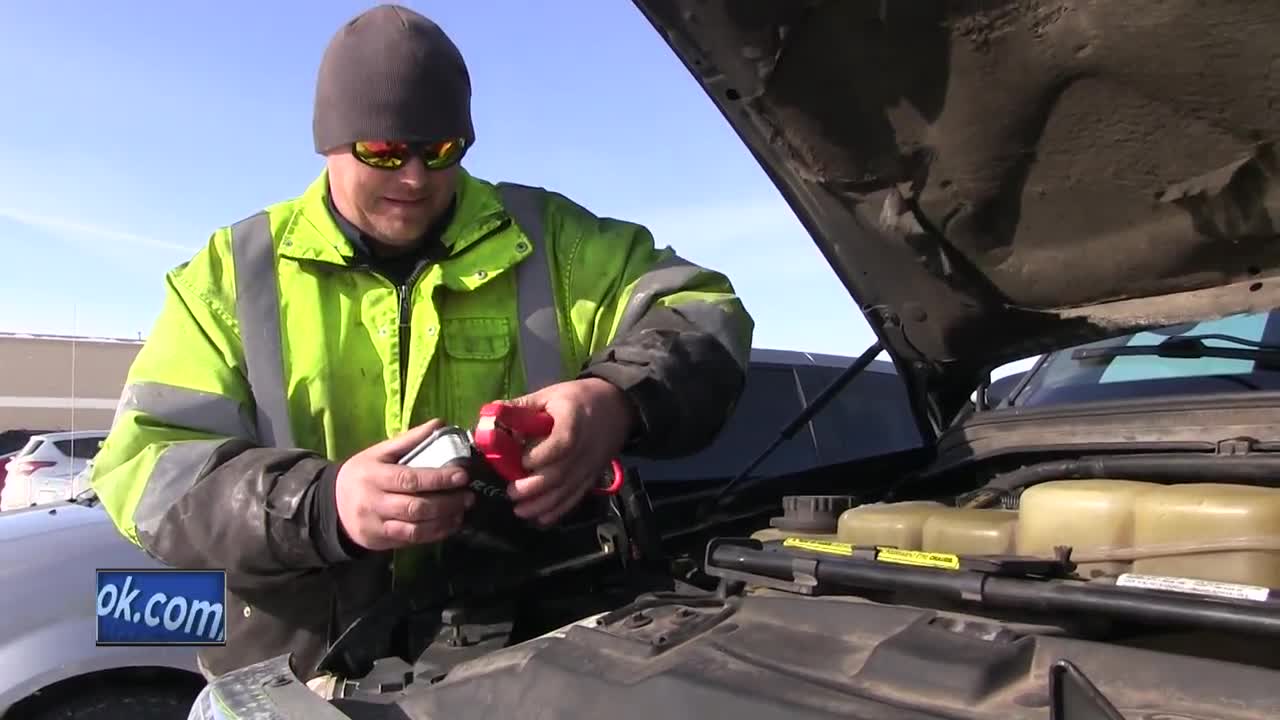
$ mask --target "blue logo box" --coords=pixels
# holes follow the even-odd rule
[[[220,570],[133,569],[98,569],[96,573],[97,646],[138,645],[225,646],[226,572]]]

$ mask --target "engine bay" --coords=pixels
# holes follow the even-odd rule
[[[1195,591],[1215,596],[1270,600],[1272,588],[1280,587],[1280,488],[1228,483],[1167,484],[1151,481],[1091,478],[1054,480],[1034,485],[996,508],[920,500],[855,505],[854,497],[830,496],[787,497],[784,502],[787,512],[751,537],[763,541],[791,537],[863,547],[885,547],[938,556],[1012,556],[1055,560],[1069,547],[1076,579],[1134,587]]]
[[[1279,581],[1280,489],[1256,484],[1084,478],[1032,481],[1015,489],[987,488],[952,498],[859,504],[853,495],[800,495],[783,498],[782,513],[747,538],[716,538],[707,545],[701,570],[720,581],[714,594],[654,593],[603,616],[587,618],[550,635],[456,668],[439,686],[402,705],[413,718],[457,711],[467,696],[559,709],[564,716],[587,717],[590,713],[551,696],[544,683],[567,695],[603,698],[611,708],[634,706],[638,712],[610,710],[610,716],[637,717],[646,701],[677,718],[729,714],[735,717],[1048,717],[1054,720],[1096,720],[1122,718],[1262,718],[1280,713],[1280,701],[1266,689],[1280,677],[1280,660],[1270,648],[1280,632],[1280,605],[1273,596]]]
[[[861,503],[852,495],[788,495],[766,526],[690,544],[705,550],[687,582],[614,591],[606,598],[599,570],[608,553],[596,552],[596,573],[550,572],[551,592],[525,581],[521,598],[558,598],[562,612],[532,621],[501,602],[446,607],[431,645],[414,660],[380,657],[357,673],[333,673],[311,680],[308,691],[282,703],[282,688],[295,684],[284,657],[232,675],[244,702],[275,704],[278,718],[300,717],[317,695],[348,718],[491,716],[495,708],[540,707],[561,717],[598,717],[608,703],[610,717],[634,716],[616,708],[661,700],[674,718],[733,711],[743,717],[770,717],[784,707],[796,717],[931,717],[988,716],[1094,720],[1115,717],[1260,718],[1280,715],[1280,701],[1265,690],[1280,679],[1280,658],[1271,649],[1280,632],[1280,542],[1280,488],[1234,482],[1182,482],[1084,477],[1057,479],[1045,474],[1015,488],[998,480],[959,496]],[[643,528],[647,503],[614,508],[615,534],[599,534],[615,560],[632,554],[628,575],[641,572],[623,528]],[[519,626],[558,626],[558,630],[520,637]],[[1044,715],[1072,697],[1075,709]],[[570,708],[568,696],[600,699]],[[1240,694],[1227,702],[1220,694],[1226,687]]]

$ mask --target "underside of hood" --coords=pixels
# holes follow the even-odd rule
[[[948,422],[990,368],[1028,356],[1146,327],[1280,306],[1280,187],[1274,142],[1280,135],[1280,3],[1270,0],[1218,3],[1189,0],[943,2],[928,0],[635,0],[757,157],[861,307],[935,426]]]

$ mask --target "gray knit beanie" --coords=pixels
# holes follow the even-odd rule
[[[318,154],[361,140],[436,141],[462,137],[469,148],[475,140],[470,108],[471,90],[469,74],[459,49],[436,23],[416,12],[397,5],[380,5],[350,20],[335,35],[326,48],[318,73],[313,121],[314,145]]]

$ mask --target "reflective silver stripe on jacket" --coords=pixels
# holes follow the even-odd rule
[[[244,437],[257,442],[257,431],[254,419],[238,402],[221,395],[155,382],[134,382],[124,388],[115,416],[117,422],[126,412],[141,411],[171,426],[219,436]]]
[[[631,295],[623,309],[616,333],[619,337],[633,328],[652,308],[658,299],[687,289],[705,269],[677,255],[672,255],[657,263],[635,282]],[[750,328],[744,326],[744,319],[735,314],[727,312],[717,304],[703,301],[688,301],[670,305],[671,310],[713,337],[730,352],[739,366],[746,371],[750,357]]]
[[[189,440],[176,442],[168,446],[160,455],[152,468],[145,487],[133,514],[136,531],[141,536],[154,535],[165,515],[180,498],[194,487],[201,469],[226,440],[221,438],[209,440]],[[212,507],[208,511],[217,511]]]
[[[257,410],[258,442],[265,447],[295,447],[285,392],[284,365],[278,282],[275,265],[275,250],[268,213],[262,212],[232,225],[232,248],[236,287],[236,310],[248,379]]]
[[[137,409],[173,426],[220,436],[216,439],[180,441],[166,447],[157,459],[132,517],[140,538],[154,534],[169,509],[198,482],[200,471],[228,437],[244,437],[266,447],[290,447],[294,445],[285,395],[279,301],[274,262],[275,253],[268,215],[264,211],[232,226],[232,248],[236,279],[236,310],[249,382],[257,417],[251,417],[238,403],[224,396],[157,383],[134,383],[124,389],[116,417]]]
[[[622,312],[617,332],[620,335],[629,330],[650,310],[656,299],[687,287],[703,270],[699,266],[676,255],[672,255],[656,264],[635,282],[631,295]]]
[[[564,377],[560,331],[546,245],[543,218],[543,191],[538,188],[501,182],[497,187],[506,211],[532,244],[531,254],[516,266],[520,353],[525,371],[527,393],[561,381]]]
[[[154,382],[134,382],[124,387],[113,424],[118,423],[127,412],[139,411],[170,426],[218,436],[213,439],[177,441],[167,446],[158,456],[132,516],[139,538],[148,538],[155,534],[170,508],[196,484],[201,470],[227,437],[241,437],[256,440],[256,425],[250,413],[236,401],[221,395]]]

